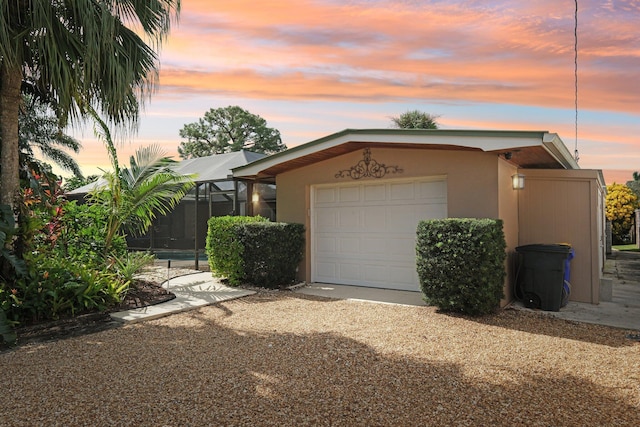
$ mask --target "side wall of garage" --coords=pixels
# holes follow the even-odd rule
[[[447,188],[447,217],[499,218],[502,211],[506,213],[509,194],[501,202],[498,189],[499,180],[511,172],[509,167],[504,168],[505,172],[499,172],[498,163],[502,162],[496,155],[477,151],[437,150],[398,148],[378,148],[371,146],[371,159],[390,167],[397,167],[403,171],[395,174],[390,172],[380,179],[389,179],[438,176],[445,177]],[[363,150],[368,146],[364,143],[362,149],[278,175],[276,179],[277,189],[277,221],[305,223],[307,231],[305,258],[300,266],[299,279],[311,281],[311,186],[322,184],[338,184],[355,181],[349,177],[335,177],[342,171],[347,170],[363,160]],[[364,177],[360,180],[376,180],[376,178]],[[513,234],[509,223],[509,236]],[[510,181],[503,185],[508,186]]]
[[[598,171],[592,170],[522,170],[526,177],[525,188],[519,192],[519,245],[569,243],[575,249],[575,257],[571,263],[571,290],[570,301],[598,304],[599,300],[600,281],[603,266],[604,250],[603,224],[604,220],[603,203],[603,181]]]

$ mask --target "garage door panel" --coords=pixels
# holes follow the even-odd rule
[[[392,266],[387,269],[388,273],[390,277],[391,287],[397,288],[401,288],[404,290],[415,290],[415,284],[418,279],[417,274],[415,271],[415,268],[411,269],[406,265],[402,266]],[[415,266],[414,263],[411,267]]]
[[[351,255],[357,257],[361,252],[361,247],[360,240],[361,240],[359,236],[355,236],[353,237],[343,237],[339,239],[339,248],[338,255],[345,256]]]
[[[386,253],[389,254],[393,257],[415,257],[415,237],[411,237],[401,238],[391,238],[386,240]]]
[[[390,200],[399,201],[413,201],[416,199],[415,194],[415,183],[399,183],[389,185],[390,194],[389,195]]]
[[[384,201],[387,199],[386,190],[386,185],[363,185],[364,193],[364,202],[375,202]]]
[[[387,219],[387,215],[385,211],[381,209],[362,208],[363,225],[364,231],[369,230],[373,230],[382,229],[386,228]]]
[[[417,225],[420,220],[447,217],[446,181],[425,178],[412,180],[391,180],[378,182],[350,183],[328,187],[331,191],[322,186],[312,189],[312,280],[331,283],[413,290],[420,291],[415,262],[415,242]]]
[[[362,268],[361,264],[353,263],[345,263],[343,262],[338,264],[339,266],[339,279],[343,281],[347,281],[352,282],[359,280],[362,276],[361,269]]]
[[[315,226],[317,230],[328,230],[336,228],[338,221],[337,222],[338,213],[334,209],[328,208],[318,208],[316,213]]]
[[[337,201],[336,192],[337,190],[334,188],[318,188],[315,193],[316,202],[320,204],[325,203],[333,203]]]
[[[389,278],[388,275],[388,269],[385,267],[378,264],[374,265],[366,265],[366,263],[363,267],[363,277],[366,282],[372,284],[376,284],[381,285],[387,282]]]
[[[336,237],[326,237],[318,236],[315,240],[315,245],[316,253],[320,255],[332,254],[336,254]]]
[[[360,195],[360,189],[357,187],[341,187],[339,190],[339,202],[342,203],[355,202],[359,202],[361,198]]]
[[[337,224],[336,224],[338,228],[355,229],[360,228],[360,217],[361,217],[359,209],[350,207],[351,208],[337,208]]]
[[[337,267],[336,263],[329,260],[329,262],[317,262],[316,264],[317,274],[319,278],[325,278],[325,280],[329,278],[336,277],[337,273]]]

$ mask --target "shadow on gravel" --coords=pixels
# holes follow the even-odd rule
[[[461,365],[441,360],[411,357],[401,352],[382,353],[362,342],[333,333],[301,334],[227,328],[198,310],[190,316],[198,320],[196,327],[183,318],[184,326],[149,322],[62,343],[55,343],[0,357],[0,363],[8,374],[3,381],[3,391],[9,398],[3,405],[3,418],[17,425],[81,423],[82,419],[94,425],[362,425],[378,426],[401,425],[638,425],[640,418],[638,407],[629,403],[633,394],[625,384],[614,383],[608,387],[531,361],[523,361],[518,369],[491,361]]]
[[[609,327],[572,321],[556,318],[546,314],[513,309],[505,309],[497,314],[476,318],[464,316],[459,316],[478,323],[539,335],[544,335],[557,338],[580,341],[611,347],[622,347],[638,345],[638,343],[626,338],[630,331]]]

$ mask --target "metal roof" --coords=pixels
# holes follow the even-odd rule
[[[195,175],[194,181],[198,183],[233,180],[232,169],[243,166],[267,156],[265,154],[242,150],[240,151],[188,159],[176,163],[174,167],[176,171],[184,175]],[[68,192],[69,195],[80,195],[88,193],[94,189],[105,185],[105,181],[101,177],[99,180]]]

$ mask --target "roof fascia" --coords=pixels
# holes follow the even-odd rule
[[[306,143],[256,161],[244,166],[237,167],[232,170],[235,177],[245,177],[256,176],[262,171],[278,164],[350,142],[377,142],[389,144],[443,145],[455,145],[473,148],[478,148],[484,151],[491,151],[540,145],[548,131],[506,131],[484,130],[440,130],[378,129],[346,129],[340,132]]]
[[[566,169],[580,169],[580,167],[559,136],[555,133],[545,133],[542,143],[546,150]]]

